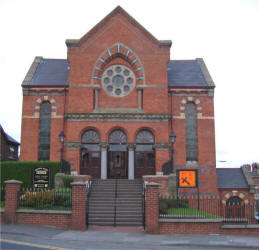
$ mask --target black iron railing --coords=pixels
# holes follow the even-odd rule
[[[181,197],[177,199],[177,197],[169,198],[159,198],[159,210],[160,218],[164,218],[187,219],[185,218],[194,219],[219,219],[227,223],[245,223],[250,224],[259,223],[259,219],[256,219],[256,215],[259,210],[259,208],[256,202],[234,206],[228,206],[219,199],[203,198],[198,200],[196,195],[189,197]]]
[[[21,189],[19,193],[19,208],[22,209],[27,209],[48,210],[71,210],[72,208],[72,189],[70,188],[63,188],[47,190],[45,189],[35,189],[27,188],[25,189]]]

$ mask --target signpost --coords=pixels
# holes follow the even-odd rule
[[[49,166],[36,166],[32,167],[32,188],[37,189],[50,189],[51,187],[51,167]]]

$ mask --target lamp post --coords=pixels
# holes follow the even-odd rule
[[[65,135],[63,131],[61,131],[59,135],[59,139],[61,143],[60,154],[60,167],[59,172],[61,173],[63,169],[63,164],[62,166],[63,162],[63,149],[65,137]]]
[[[173,173],[174,171],[174,144],[176,140],[176,134],[172,132],[171,132],[170,136],[170,140],[172,147],[171,163],[170,169],[170,173]]]

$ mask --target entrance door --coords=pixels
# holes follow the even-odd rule
[[[109,178],[114,179],[124,179],[128,177],[127,164],[127,152],[116,152],[111,151],[110,153],[109,151],[109,163],[108,174]]]
[[[84,150],[82,150],[81,153],[81,157],[80,174],[83,175],[91,175],[93,179],[97,179],[100,178],[100,152],[91,152]]]

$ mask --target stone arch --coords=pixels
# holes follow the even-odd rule
[[[92,73],[92,84],[100,84],[101,82],[101,75],[104,70],[105,66],[115,58],[117,57],[121,57],[131,65],[136,75],[136,78],[137,84],[144,85],[145,85],[145,74],[143,66],[140,60],[136,54],[130,48],[125,45],[121,43],[115,43],[100,54],[100,55],[95,63]]]
[[[222,204],[226,205],[227,201],[228,200],[232,197],[237,197],[241,199],[244,203],[245,204],[247,205],[249,202],[249,200],[246,194],[242,192],[236,190],[232,190],[234,191],[227,192],[222,199]]]
[[[203,109],[200,99],[199,99],[195,97],[186,97],[182,99],[179,106],[180,110],[179,112],[181,117],[185,118],[185,111],[186,105],[188,102],[192,102],[196,105],[197,111],[197,118],[201,118],[203,115]]]
[[[51,106],[51,112],[52,116],[55,115],[53,116],[57,115],[57,104],[56,100],[52,97],[48,96],[42,96],[38,98],[35,103],[34,108],[34,116],[39,117],[40,107],[41,103],[45,101],[46,101],[50,102]]]

